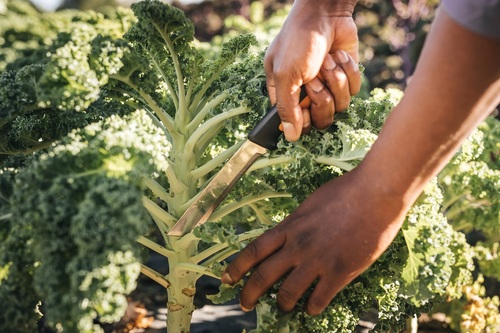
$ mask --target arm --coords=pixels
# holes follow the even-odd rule
[[[322,129],[332,124],[334,112],[347,109],[351,96],[360,91],[361,79],[357,64],[358,58],[358,45],[357,30],[352,15],[356,0],[296,0],[289,15],[280,32],[267,51],[264,63],[266,71],[268,90],[272,104],[277,104],[279,114],[282,121],[285,137],[292,142],[299,138],[303,128],[307,128],[311,122],[316,127]],[[311,106],[303,110],[299,105],[300,87],[306,84],[306,90],[312,101]],[[321,80],[316,76],[320,75]]]
[[[277,226],[248,245],[227,269],[223,277],[224,284],[240,280],[249,269],[255,268],[241,294],[241,307],[251,309],[263,293],[283,275],[288,274],[278,294],[278,305],[285,311],[290,311],[301,295],[314,281],[318,282],[308,302],[307,312],[313,315],[320,313],[340,290],[373,263],[391,243],[401,226],[408,210],[422,190],[423,186],[444,166],[470,131],[500,102],[500,64],[497,57],[500,52],[500,42],[471,32],[458,25],[444,11],[440,11],[428,38],[415,73],[403,99],[388,119],[372,149],[358,168],[322,186],[298,207],[296,211]]]

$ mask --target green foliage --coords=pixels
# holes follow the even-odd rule
[[[377,301],[380,319],[376,332],[383,332],[404,328],[406,317],[427,311],[435,304],[449,297],[461,297],[463,286],[471,282],[472,251],[463,234],[455,232],[441,212],[443,194],[434,179],[408,214],[404,227],[391,246],[377,262],[338,295],[325,312],[316,317],[307,316],[303,310],[308,295],[301,300],[296,310],[289,314],[280,313],[276,303],[276,295],[279,283],[266,295],[262,297],[257,308],[258,320],[256,332],[277,332],[282,331],[301,332],[305,326],[309,332],[352,332],[359,318],[373,306],[373,300]],[[337,118],[333,127],[323,132],[316,131],[292,144],[281,142],[279,149],[256,163],[253,169],[262,173],[259,184],[264,180],[270,188],[285,191],[292,194],[292,199],[283,198],[274,205],[268,206],[267,216],[274,216],[277,222],[321,184],[355,167],[364,156],[374,141],[387,115],[402,96],[399,90],[376,90],[370,98],[362,100],[354,98],[348,111]],[[243,179],[241,183],[246,194],[254,188]],[[222,286],[222,294],[227,294],[228,290]],[[206,234],[215,235],[214,231]],[[234,191],[238,193],[238,185]]]
[[[116,13],[69,12],[51,17],[64,27],[46,37],[18,61],[8,63],[0,78],[0,153],[3,157],[0,169],[0,303],[13,305],[0,314],[0,327],[10,331],[34,329],[37,310],[54,330],[67,332],[99,332],[96,322],[117,321],[124,309],[124,295],[132,291],[139,271],[168,288],[168,332],[188,331],[196,279],[204,274],[220,278],[224,260],[287,215],[319,185],[356,167],[373,144],[387,116],[403,94],[396,90],[375,90],[369,98],[353,98],[349,110],[337,116],[334,126],[324,131],[314,131],[293,145],[282,140],[277,150],[262,157],[238,183],[207,224],[182,237],[167,236],[168,231],[208,181],[239,146],[249,130],[268,108],[262,52],[247,55],[257,38],[246,33],[223,42],[217,54],[208,56],[195,42],[193,26],[180,10],[158,1],[141,1],[132,6],[133,13],[119,8]],[[323,315],[309,318],[300,308],[287,316],[278,312],[273,291],[261,299],[257,332],[284,330],[320,332],[351,332],[358,319],[377,301],[381,320],[377,330],[382,332],[402,326],[408,316],[421,312],[447,297],[461,297],[464,284],[470,281],[471,251],[463,235],[452,230],[440,208],[448,192],[433,181],[408,215],[404,228],[384,255],[366,272],[340,293]],[[164,276],[139,263],[137,242],[169,258],[169,274]],[[143,236],[151,218],[164,237],[160,244]],[[226,301],[238,291],[223,287],[217,301]],[[36,14],[34,20],[43,26],[44,14]],[[470,152],[486,165],[483,154]],[[27,46],[11,47],[16,52],[24,52]],[[23,15],[20,9],[6,15]],[[470,192],[476,197],[479,186]],[[485,142],[482,147],[494,148]]]
[[[500,176],[499,163],[500,151],[498,145],[500,137],[500,123],[495,117],[490,117],[475,130],[463,145],[461,150],[440,175],[440,182],[445,189],[446,195],[443,210],[456,229],[465,232],[476,230],[482,232],[489,242],[495,242],[500,240],[498,236],[500,231],[498,222],[500,218],[500,199],[498,192],[500,185]]]
[[[147,217],[142,204],[142,192],[140,188],[140,176],[151,170],[150,160],[155,157],[143,152],[155,142],[157,154],[165,153],[169,146],[159,138],[158,130],[143,112],[136,112],[124,118],[112,117],[100,125],[91,125],[76,131],[46,152],[34,155],[29,164],[16,175],[12,194],[7,200],[10,205],[10,217],[6,219],[11,229],[7,238],[0,246],[2,255],[0,266],[7,267],[6,280],[0,282],[0,298],[4,303],[16,294],[7,287],[23,281],[21,291],[29,291],[30,297],[21,298],[25,303],[11,309],[15,316],[9,311],[0,313],[2,328],[15,330],[18,324],[32,316],[39,300],[44,300],[42,309],[46,322],[56,329],[77,332],[95,332],[93,321],[98,318],[101,322],[114,322],[120,319],[127,305],[125,296],[135,288],[135,282],[139,273],[137,238],[145,232]],[[11,319],[24,315],[19,321]]]
[[[127,30],[134,20],[130,12],[124,9],[119,9],[111,16],[93,12],[64,11],[55,13],[39,13],[24,1],[7,1],[7,10],[0,24],[4,52],[12,54],[12,57],[5,56],[1,67],[7,69],[0,74],[0,161],[7,155],[22,153],[30,153],[35,150],[46,147],[72,130],[100,120],[117,112],[122,114],[131,111],[122,107],[116,108],[105,101],[107,94],[101,91],[101,87],[109,80],[109,76],[122,67],[122,60],[129,47],[122,42],[113,43],[109,42],[119,37]]]
[[[500,250],[499,252],[500,243],[498,242],[491,244],[480,242],[475,247],[476,258],[478,261],[480,270],[483,275],[489,277],[497,279],[495,280],[500,280]]]
[[[450,326],[454,331],[465,333],[492,333],[496,332],[500,323],[500,316],[499,311],[500,301],[498,296],[487,297],[484,285],[484,279],[482,275],[479,275],[474,283],[464,287],[464,296],[451,304],[448,312],[451,319]]]

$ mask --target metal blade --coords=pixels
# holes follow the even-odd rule
[[[173,236],[182,236],[194,229],[197,226],[206,222],[212,213],[218,206],[236,183],[243,175],[258,157],[266,153],[267,149],[247,139],[243,144],[228,161],[196,198],[169,232],[168,235]]]

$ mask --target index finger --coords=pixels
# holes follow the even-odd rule
[[[284,133],[287,140],[292,142],[299,139],[303,128],[303,118],[302,109],[299,104],[301,86],[302,82],[295,84],[291,83],[293,81],[287,73],[275,75],[276,105],[278,113],[282,122]]]
[[[239,281],[251,269],[282,247],[285,242],[285,237],[283,233],[276,232],[275,229],[271,229],[247,245],[240,253],[233,262],[230,263],[223,274],[221,281],[226,284],[233,284]]]
[[[294,73],[288,70],[277,70],[274,66],[274,57],[270,54],[266,54],[264,64],[266,75],[266,85],[271,103],[272,105],[276,105],[278,113],[282,122],[280,128],[282,128],[286,139],[289,141],[294,141],[298,140],[301,134],[303,125],[303,118],[302,109],[299,105],[300,89],[303,81],[299,78],[299,84],[292,84]]]

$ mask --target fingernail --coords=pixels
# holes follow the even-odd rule
[[[234,282],[230,275],[226,272],[222,275],[221,280],[221,282],[224,284],[234,284]]]
[[[245,307],[241,304],[240,305],[240,309],[241,307],[242,311],[246,312],[250,312],[255,308],[253,307],[249,309]]]
[[[309,82],[309,85],[313,91],[317,93],[323,90],[324,86],[322,82],[316,78]]]
[[[327,54],[325,57],[322,67],[326,70],[332,70],[336,67],[336,63],[335,62],[330,54]]]
[[[283,126],[283,130],[285,137],[288,141],[292,141],[296,140],[296,131],[292,123],[286,122],[282,122]]]
[[[336,52],[336,56],[340,63],[344,64],[348,62],[349,60],[348,56],[346,52],[342,50],[340,50]]]

